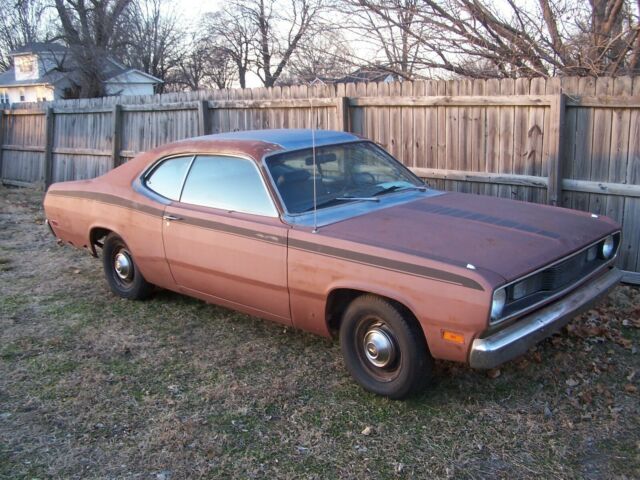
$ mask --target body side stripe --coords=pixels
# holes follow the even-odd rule
[[[469,278],[439,269],[417,265],[411,263],[393,260],[373,255],[332,247],[310,242],[294,239],[289,239],[289,246],[296,249],[342,259],[404,273],[462,286],[477,290],[484,291],[484,288],[477,282]]]
[[[481,284],[470,278],[442,270],[389,259],[382,257],[295,239],[289,239],[289,247],[304,251],[347,260],[363,264],[452,284],[458,285],[476,290],[485,291]],[[233,226],[218,222],[192,217],[184,216],[183,222],[189,225],[237,235],[264,242],[280,245],[287,245],[287,237],[268,234],[257,230]],[[135,210],[148,214],[162,217],[164,211],[160,209],[133,201],[123,199],[114,195],[93,192],[79,191],[52,191],[47,194],[67,197],[84,198]]]

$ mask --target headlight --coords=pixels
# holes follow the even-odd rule
[[[491,310],[491,321],[495,321],[499,320],[502,314],[506,301],[506,292],[504,288],[494,291]]]
[[[601,258],[606,259],[610,259],[613,255],[615,251],[615,242],[613,236],[610,235],[601,243],[600,248],[600,254]]]

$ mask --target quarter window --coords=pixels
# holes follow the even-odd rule
[[[259,172],[252,161],[236,157],[220,156],[198,156],[194,162],[190,170],[182,192],[181,202],[232,211],[267,216],[278,216],[273,203],[263,183]]]
[[[162,196],[175,201],[179,200],[183,181],[187,172],[189,165],[193,157],[179,157],[166,160],[153,169],[147,177],[145,182],[147,187]]]

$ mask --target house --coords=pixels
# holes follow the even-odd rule
[[[70,97],[76,89],[77,68],[74,68],[74,60],[69,50],[63,45],[52,42],[42,43],[38,42],[28,44],[10,53],[15,66],[0,74],[0,103],[9,104],[23,102],[47,101]],[[109,57],[105,57],[100,62],[101,75],[107,95],[151,95],[158,84],[163,83],[160,79],[136,69],[129,68]]]
[[[388,83],[396,81],[403,81],[400,76],[381,67],[362,67],[340,78],[334,78],[323,76],[317,76],[308,82],[311,85],[326,85],[344,83],[375,82],[381,82]]]

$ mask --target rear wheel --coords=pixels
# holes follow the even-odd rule
[[[347,368],[356,381],[368,391],[394,399],[402,399],[424,388],[428,382],[433,366],[433,359],[429,353],[421,331],[413,317],[383,298],[371,295],[364,295],[355,299],[348,307],[343,317],[340,328],[340,344]]]
[[[143,299],[148,297],[153,291],[153,285],[147,282],[137,268],[129,249],[122,239],[117,234],[111,233],[105,238],[102,254],[103,263],[106,279],[112,292],[121,297],[129,299]]]

